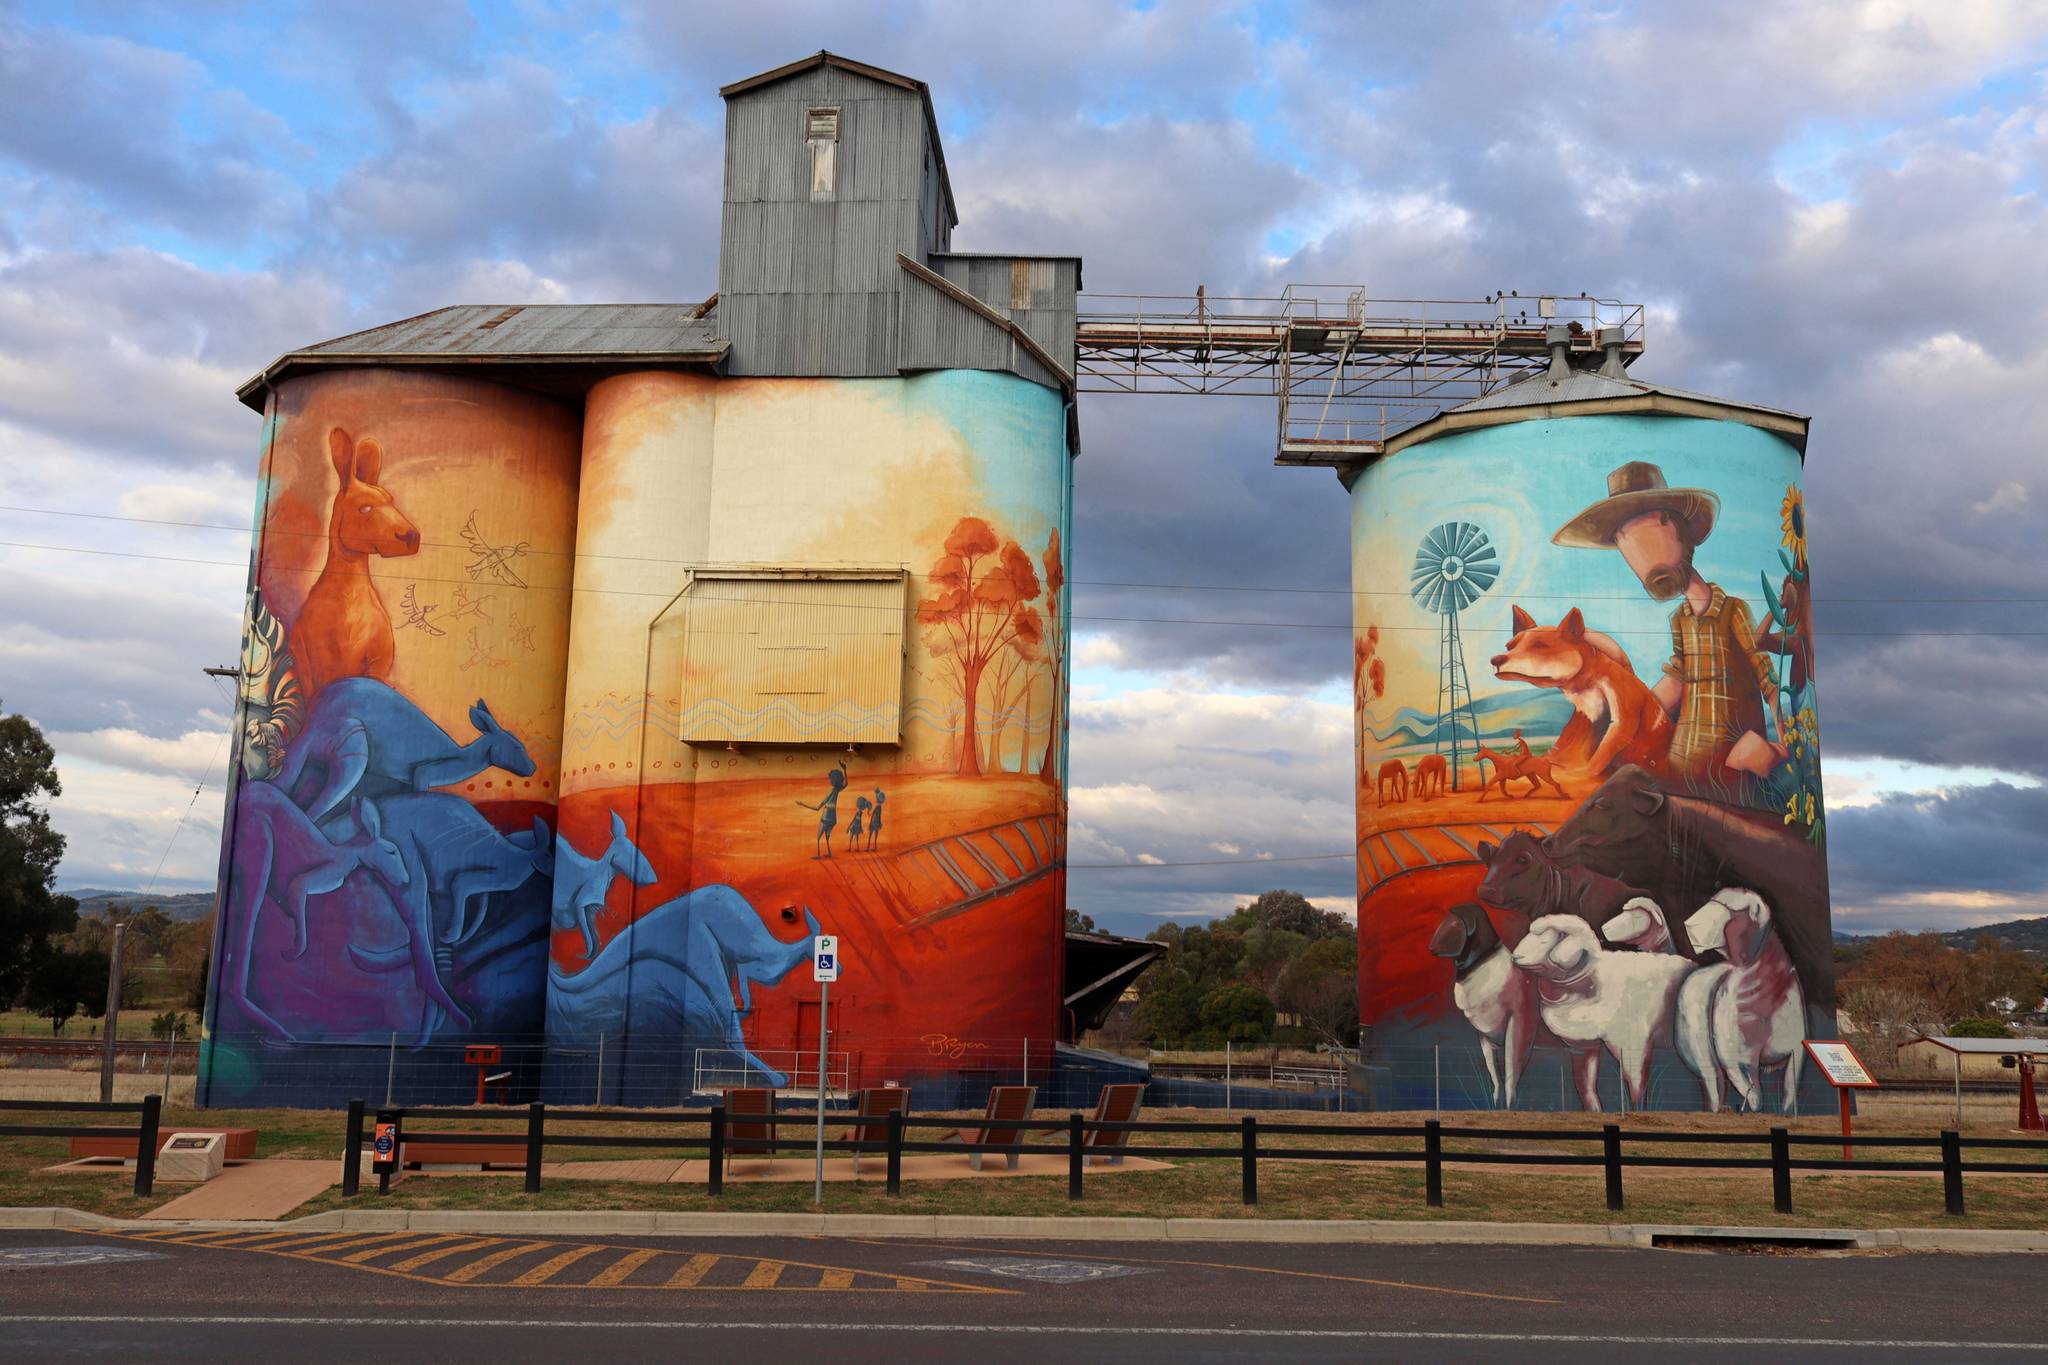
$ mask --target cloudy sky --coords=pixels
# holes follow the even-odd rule
[[[1139,4],[1046,0],[1001,16],[977,5],[368,0],[294,4],[0,1],[0,650],[0,705],[35,717],[61,751],[67,886],[207,888],[218,840],[228,692],[199,669],[233,661],[259,423],[232,390],[281,350],[453,302],[698,300],[715,287],[721,84],[825,47],[931,82],[962,216],[958,248],[1080,253],[1093,290],[1259,294],[1290,281],[1357,284],[1382,297],[1589,291],[1649,306],[1648,378],[1814,414],[1809,475],[1838,925],[1862,931],[2048,914],[2048,555],[2048,211],[2048,7],[1997,0],[1790,0],[1777,4]],[[1260,400],[1085,398],[1077,496],[1076,603],[1077,622],[1072,903],[1121,930],[1214,914],[1271,885],[1350,905],[1347,502],[1330,474],[1271,467],[1272,411]]]

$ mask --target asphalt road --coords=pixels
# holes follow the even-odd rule
[[[494,1365],[591,1360],[875,1361],[991,1365],[1009,1362],[1408,1361],[1754,1360],[1762,1352],[1797,1360],[2048,1360],[2048,1308],[2038,1290],[2048,1263],[2034,1256],[1762,1255],[1614,1248],[1248,1246],[1244,1244],[870,1241],[835,1238],[724,1239],[532,1238],[438,1234],[162,1234],[0,1233],[0,1358],[9,1362],[100,1361],[489,1362]]]

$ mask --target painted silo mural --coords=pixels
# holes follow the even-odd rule
[[[477,1037],[535,1042],[540,1031],[575,510],[578,425],[572,410],[513,389],[413,372],[355,370],[295,379],[277,391],[259,483],[259,534],[244,646],[238,781],[223,849],[222,897],[209,1016],[204,1103],[327,1101],[351,1083],[363,1094],[384,1077],[394,1044],[410,1050]]]
[[[1609,415],[1506,424],[1425,441],[1366,468],[1353,484],[1361,993],[1374,1054],[1410,1101],[1427,1094],[1437,1066],[1467,1068],[1445,1101],[1509,1107],[1791,1107],[1801,1092],[1802,1039],[1834,1036],[1834,990],[1807,551],[1797,450],[1768,431],[1727,421]],[[1806,1078],[1805,1102],[1825,1103],[1825,1088]]]
[[[957,371],[910,379],[713,379],[661,374],[626,375],[597,384],[588,400],[579,515],[579,582],[569,663],[562,799],[548,977],[549,1093],[569,1098],[674,1104],[696,1086],[815,1083],[819,1001],[807,964],[814,932],[840,934],[847,973],[832,993],[834,1084],[954,1073],[996,1048],[1009,1068],[1027,1039],[1050,1061],[1063,933],[1066,535],[1069,464],[1060,394],[1003,374]]]

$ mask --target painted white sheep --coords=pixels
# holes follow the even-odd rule
[[[1712,1048],[1710,1013],[1714,992],[1730,970],[1724,962],[1696,968],[1685,977],[1676,1003],[1672,1030],[1678,1053],[1702,1083],[1706,1108],[1717,1113],[1722,1106],[1721,1072]],[[1648,897],[1636,897],[1624,903],[1622,910],[1600,927],[1602,936],[1611,944],[1628,946],[1647,953],[1673,954],[1674,943],[1661,907]]]
[[[1716,980],[1699,988],[1704,997],[1690,1003],[1695,1010],[1703,1009],[1713,1060],[1746,1109],[1762,1109],[1762,1071],[1767,1067],[1784,1066],[1782,1108],[1793,1109],[1802,1065],[1805,1015],[1803,993],[1787,950],[1771,926],[1771,911],[1759,894],[1746,888],[1725,888],[1686,920],[1685,932],[1696,952],[1718,950],[1724,955],[1726,971],[1715,968]],[[1718,1075],[1708,1084],[1710,1108],[1718,1108],[1720,1081]]]
[[[1451,906],[1431,938],[1428,951],[1451,961],[1454,971],[1453,1000],[1478,1033],[1495,1107],[1512,1109],[1531,1046],[1541,1028],[1534,986],[1528,975],[1515,969],[1508,952],[1484,909],[1474,902]]]
[[[1600,926],[1600,933],[1610,944],[1630,946],[1645,952],[1670,953],[1673,942],[1665,916],[1656,902],[1648,897],[1636,896],[1624,902],[1620,911]]]
[[[1599,1111],[1598,1058],[1603,1049],[1616,1059],[1629,1105],[1640,1108],[1646,1090],[1652,1050],[1657,1043],[1669,1041],[1675,1003],[1685,978],[1694,970],[1693,962],[1673,954],[1610,951],[1603,948],[1593,928],[1577,916],[1553,915],[1536,919],[1511,954],[1515,966],[1533,977],[1543,1024],[1573,1053],[1573,1070],[1584,1108]]]

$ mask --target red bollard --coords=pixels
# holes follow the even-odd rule
[[[2018,1067],[2020,1078],[2020,1107],[2019,1128],[2024,1131],[2044,1131],[2044,1124],[2038,1107],[2034,1076],[2036,1064],[2034,1056],[2030,1054],[2019,1054]]]

